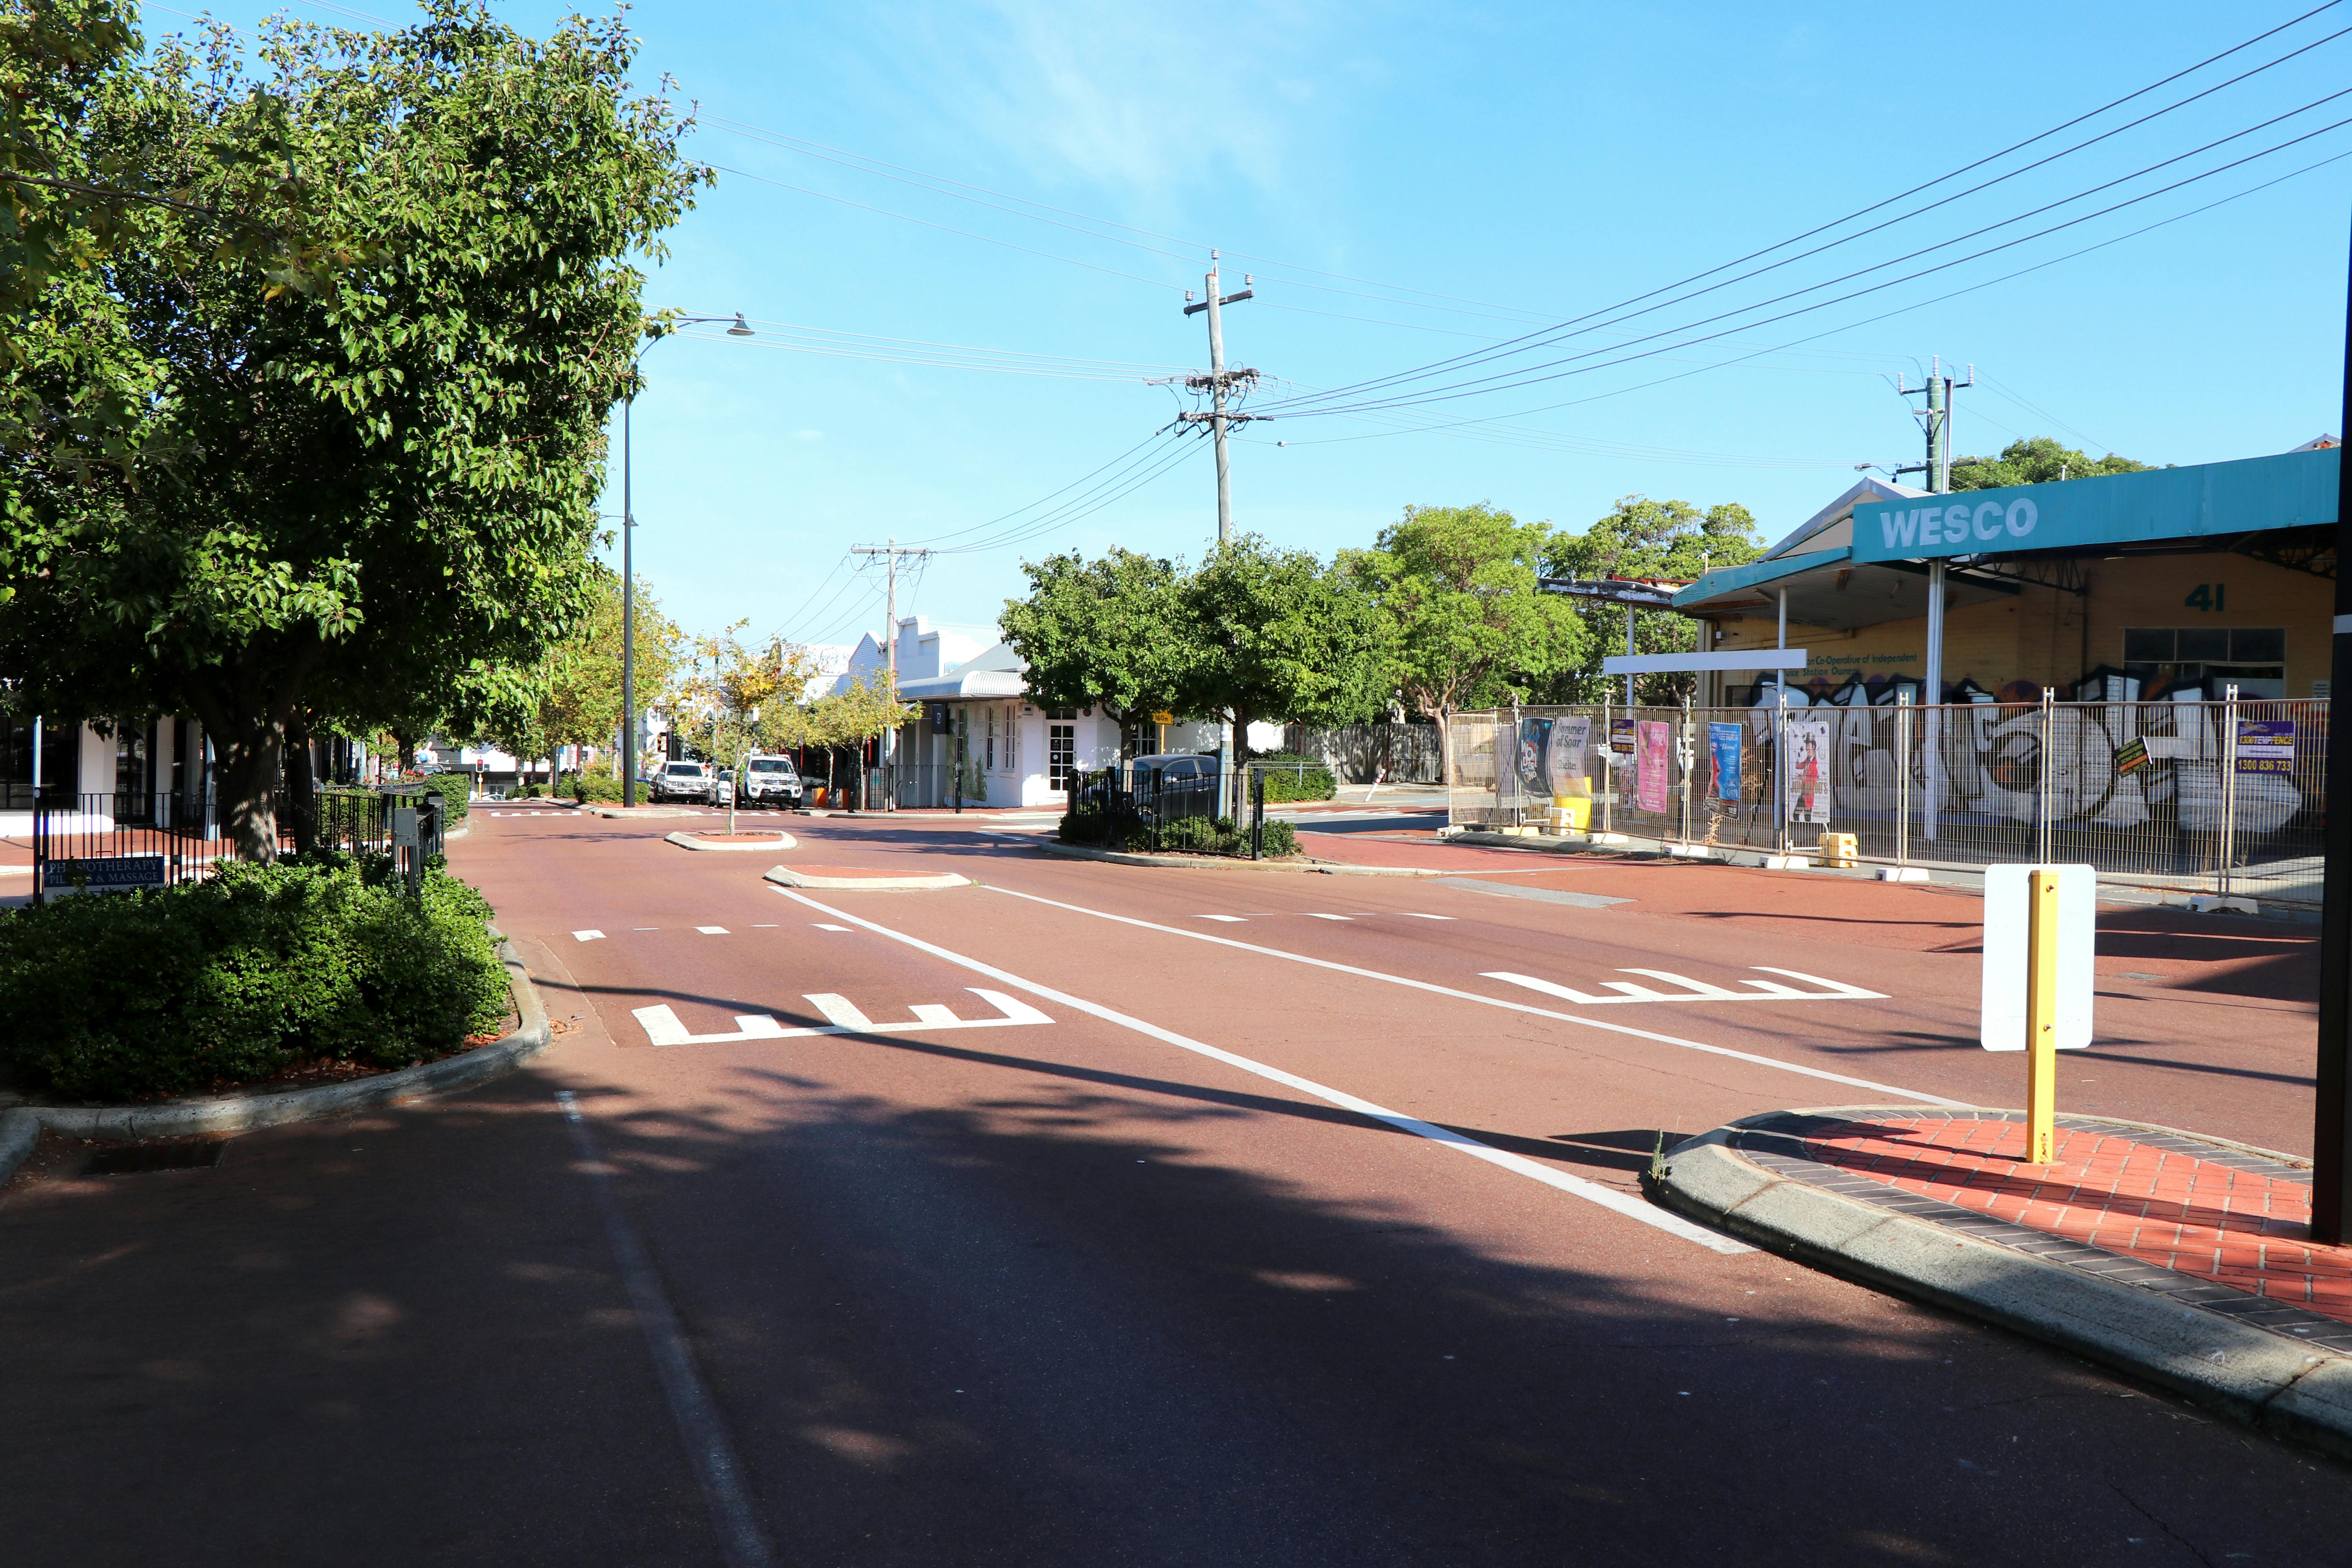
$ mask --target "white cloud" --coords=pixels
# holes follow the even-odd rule
[[[1237,177],[1269,192],[1279,188],[1295,149],[1294,111],[1324,95],[1320,82],[1347,14],[1318,0],[1260,5],[1219,16],[1093,0],[994,0],[986,5],[923,5],[904,15],[898,36],[928,54],[921,68],[946,110],[1022,158],[1042,180],[1100,184],[1155,205],[1175,190]]]

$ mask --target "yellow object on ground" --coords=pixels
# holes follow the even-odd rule
[[[1555,826],[1570,831],[1583,832],[1590,829],[1592,801],[1590,796],[1558,795],[1553,798],[1552,818]]]
[[[1859,854],[1857,836],[1850,833],[1823,833],[1820,837],[1819,853],[1822,864],[1831,867],[1853,868],[1858,864]]]

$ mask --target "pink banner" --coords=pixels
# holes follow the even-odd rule
[[[1671,725],[1665,721],[1642,721],[1637,725],[1639,771],[1636,791],[1636,804],[1642,811],[1663,814],[1668,810],[1670,773]]]

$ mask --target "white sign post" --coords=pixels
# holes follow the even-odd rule
[[[2039,866],[2010,865],[1987,868],[1985,880],[1980,1044],[1988,1051],[2023,1051],[2027,1044],[2031,915],[2028,881],[2034,870],[2056,873],[2058,887],[2055,1016],[2055,1048],[2078,1049],[2090,1046],[2093,1034],[2093,977],[2095,930],[2096,872],[2091,865]]]

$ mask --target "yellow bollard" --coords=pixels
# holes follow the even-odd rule
[[[2030,873],[2028,889],[2029,920],[2026,1016],[2027,1100],[2026,1164],[2047,1165],[2054,1154],[2054,1110],[2058,949],[2059,879],[2056,871],[2037,868]]]

